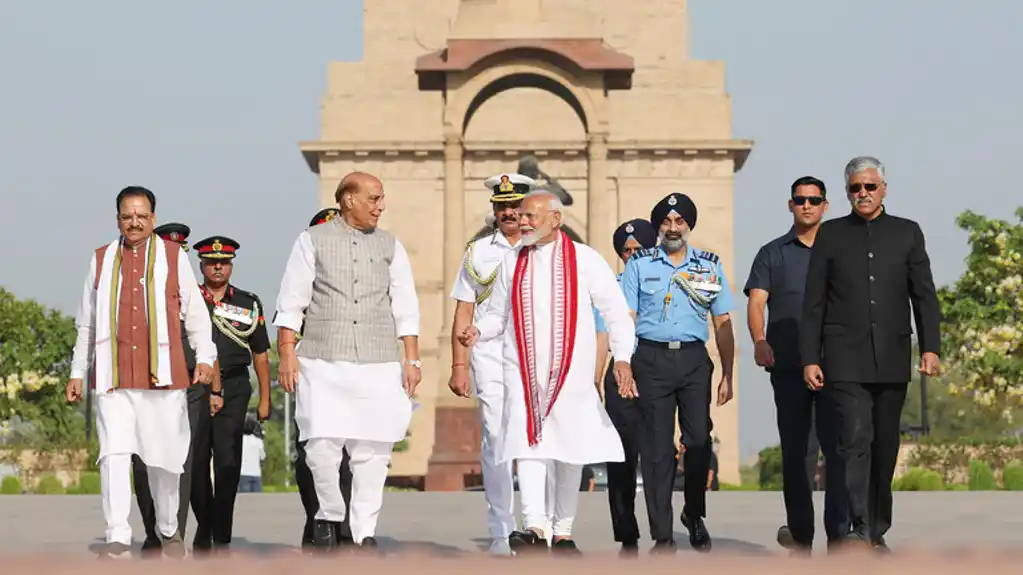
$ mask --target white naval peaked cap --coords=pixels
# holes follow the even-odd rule
[[[529,177],[515,173],[501,173],[486,179],[484,183],[484,187],[489,190],[492,190],[502,182],[502,178],[507,177],[510,183],[514,185],[525,185],[534,188],[537,184],[535,180]]]

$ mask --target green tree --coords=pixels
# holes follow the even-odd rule
[[[4,432],[0,439],[11,443],[18,443],[41,447],[65,446],[84,442],[84,419],[78,406],[69,405],[65,400],[63,390],[70,371],[70,361],[76,338],[76,329],[74,320],[53,309],[49,309],[35,301],[19,299],[7,290],[0,288],[0,420],[4,420]]]
[[[780,490],[783,484],[782,461],[781,445],[777,445],[765,448],[759,452],[758,464],[759,472],[759,484],[761,490]]]
[[[979,409],[972,398],[961,395],[954,395],[949,391],[963,378],[957,369],[952,369],[939,378],[927,378],[927,412],[929,431],[928,441],[954,443],[967,436],[976,440],[993,440],[1003,437],[1012,430],[1012,424],[995,411],[984,409]],[[917,426],[921,424],[922,403],[921,398],[921,380],[917,372],[910,383],[902,415],[903,426]],[[914,358],[918,356],[914,350]]]
[[[971,398],[976,404],[997,412],[1007,419],[1023,406],[1023,318],[1020,311],[1023,299],[1023,207],[1015,212],[1019,224],[985,217],[969,210],[957,218],[957,225],[968,232],[971,251],[966,261],[966,270],[956,283],[940,290],[939,295],[944,322],[943,331],[943,355],[947,364],[963,377],[949,386],[949,392]]]

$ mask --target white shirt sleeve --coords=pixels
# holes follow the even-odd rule
[[[462,264],[456,277],[450,297],[455,300],[468,303],[475,303],[477,296],[476,291],[473,286],[474,283],[466,270],[466,261],[469,257],[468,249],[463,257]]]
[[[604,318],[609,336],[610,348],[615,361],[630,361],[636,345],[635,325],[622,290],[611,268],[599,254],[590,248],[580,246],[577,252],[580,261],[580,271],[585,273],[585,280],[593,304]]]
[[[518,250],[512,250],[507,253],[501,263],[501,270],[494,282],[494,288],[488,300],[485,313],[475,325],[480,333],[480,341],[486,341],[502,335],[506,328],[508,318],[511,313],[511,300],[509,293],[514,274],[515,260],[518,255]]]
[[[277,299],[275,315],[272,322],[274,326],[286,328],[296,332],[301,330],[305,315],[305,311],[312,301],[313,287],[315,276],[315,250],[310,236],[307,231],[303,231],[296,240],[288,260]]]
[[[205,364],[212,367],[218,356],[217,349],[212,339],[212,324],[208,309],[201,293],[193,271],[186,256],[179,256],[178,261],[179,293],[181,305],[181,312],[190,346],[195,350],[196,364]]]
[[[390,265],[390,293],[392,314],[394,319],[397,337],[418,336],[420,328],[420,317],[419,304],[410,259],[405,249],[399,240],[395,237],[395,250],[393,259]]]
[[[94,253],[90,262],[88,273],[83,286],[82,294],[76,317],[77,337],[73,352],[70,377],[74,379],[84,379],[92,364],[95,344],[95,302],[96,292],[94,288],[97,271],[97,261]]]

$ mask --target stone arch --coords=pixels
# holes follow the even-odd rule
[[[460,136],[464,134],[473,113],[488,99],[499,93],[516,87],[525,86],[543,89],[561,98],[575,110],[587,132],[600,121],[593,101],[588,92],[573,74],[558,66],[540,59],[515,58],[503,61],[483,61],[468,71],[469,77],[450,94],[446,110],[446,122],[450,129],[457,131]]]
[[[533,73],[517,73],[500,77],[482,88],[470,102],[465,114],[461,128],[462,134],[466,134],[470,123],[474,115],[487,101],[501,93],[519,88],[534,88],[543,90],[557,97],[571,107],[578,117],[585,132],[588,132],[588,121],[582,105],[576,96],[562,84],[544,75]]]

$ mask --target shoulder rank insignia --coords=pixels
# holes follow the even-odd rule
[[[651,248],[647,248],[634,252],[630,259],[631,260],[643,257],[653,256],[657,253],[658,249],[656,246]]]
[[[698,255],[698,258],[706,260],[716,265],[719,261],[719,256],[712,252],[701,250]]]

